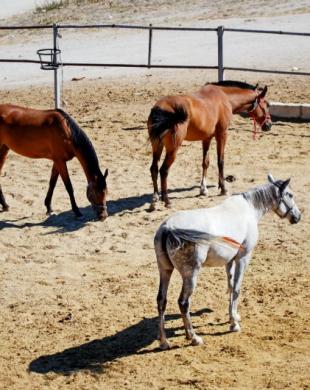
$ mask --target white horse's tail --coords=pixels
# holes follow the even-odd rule
[[[171,247],[176,250],[180,248],[187,242],[198,244],[205,244],[210,242],[217,238],[213,235],[206,232],[188,229],[169,229],[165,228],[163,232],[163,237],[166,242],[166,246],[168,242]]]
[[[211,242],[215,242],[220,245],[223,245],[243,249],[243,245],[239,243],[230,237],[213,235],[209,233],[196,230],[188,229],[172,229],[164,228],[162,235],[162,246],[164,251],[166,252],[167,244],[175,250],[179,249],[187,242],[197,244],[210,244]]]

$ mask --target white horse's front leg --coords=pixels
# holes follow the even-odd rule
[[[232,319],[232,311],[233,291],[234,279],[235,267],[236,265],[234,260],[232,260],[226,265],[227,283],[227,292],[229,295],[229,318]],[[240,315],[237,313],[236,314],[235,312],[234,317],[238,323],[241,319]]]
[[[248,254],[236,262],[233,279],[232,291],[230,297],[229,313],[230,321],[230,330],[236,332],[240,331],[241,328],[239,323],[241,319],[237,311],[238,305],[238,299],[240,294],[241,286],[245,270],[250,260],[250,254]]]

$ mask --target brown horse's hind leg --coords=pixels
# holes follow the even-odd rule
[[[171,205],[168,195],[167,190],[167,180],[169,169],[173,163],[176,157],[177,151],[177,149],[174,149],[174,150],[167,152],[163,163],[160,169],[161,182],[161,186],[162,200],[165,204],[165,206],[169,208]]]
[[[221,190],[220,195],[226,195],[227,191],[225,187],[224,174],[224,152],[227,139],[227,130],[223,131],[219,131],[216,136],[217,146],[218,169],[219,171],[219,179],[218,186]]]
[[[150,168],[153,185],[154,191],[151,204],[149,209],[150,211],[154,211],[156,206],[156,203],[159,199],[159,194],[157,181],[158,177],[158,163],[160,159],[163,149],[163,143],[161,142],[157,142],[152,144],[153,153],[153,157],[152,164]]]
[[[79,210],[75,200],[74,193],[72,185],[66,164],[66,162],[62,161],[56,161],[55,164],[58,171],[61,176],[65,186],[70,198],[72,209],[76,216],[78,217],[82,216],[81,212]]]
[[[206,183],[206,180],[207,170],[209,166],[209,152],[210,140],[204,140],[202,143],[203,150],[202,169],[202,178],[200,186],[200,195],[208,195],[208,191]]]
[[[59,174],[58,170],[56,168],[55,163],[54,163],[52,168],[50,180],[49,184],[49,188],[44,202],[47,209],[47,213],[45,214],[49,214],[52,212],[51,203],[53,192],[56,185]]]
[[[0,173],[1,175],[2,168],[6,159],[9,149],[6,145],[1,145],[0,150]],[[3,211],[8,211],[9,207],[6,201],[2,191],[1,184],[0,185],[0,204],[2,205]]]

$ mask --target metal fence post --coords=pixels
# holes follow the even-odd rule
[[[57,51],[58,46],[57,42],[58,38],[58,28],[57,24],[53,24],[53,55],[54,75],[54,99],[55,107],[56,109],[60,108],[61,104],[60,88],[60,84],[58,72]]]
[[[152,67],[151,66],[151,61],[152,45],[152,39],[153,33],[152,24],[150,24],[149,27],[149,39],[148,56],[148,68]]]
[[[217,30],[218,40],[218,81],[223,81],[224,79],[224,75],[223,56],[223,42],[224,26],[218,26]]]

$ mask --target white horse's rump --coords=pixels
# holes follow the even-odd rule
[[[272,210],[282,218],[288,218],[291,223],[299,222],[301,215],[293,199],[293,195],[288,185],[290,181],[274,180],[272,175],[268,175],[269,183],[243,193],[237,194],[228,198],[221,204],[212,208],[182,211],[176,213],[163,222],[155,236],[154,242],[160,277],[160,284],[157,298],[159,317],[159,328],[160,348],[165,349],[169,348],[169,344],[166,338],[164,326],[164,314],[166,306],[167,291],[171,275],[175,267],[180,273],[183,280],[183,285],[178,301],[183,320],[187,338],[191,340],[193,345],[202,344],[202,339],[193,331],[189,313],[189,299],[195,288],[199,271],[204,266],[225,266],[228,280],[230,331],[240,331],[240,317],[237,311],[237,304],[244,272],[250,260],[252,251],[258,241],[258,221],[267,211]]]

